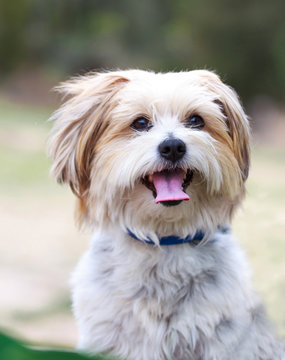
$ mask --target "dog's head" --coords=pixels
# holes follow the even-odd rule
[[[55,122],[49,144],[49,150],[53,163],[52,169],[58,181],[69,183],[79,200],[78,214],[81,221],[86,221],[92,224],[115,223],[127,228],[140,229],[144,234],[156,231],[162,234],[173,233],[188,233],[197,229],[210,230],[221,224],[228,222],[236,205],[239,204],[244,194],[244,182],[248,176],[249,160],[249,126],[247,118],[234,91],[223,83],[215,73],[203,70],[175,73],[157,74],[145,71],[132,70],[93,74],[73,79],[57,88],[69,98],[53,116]]]

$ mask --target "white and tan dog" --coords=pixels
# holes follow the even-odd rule
[[[284,360],[284,348],[274,337],[259,301],[252,290],[246,260],[234,239],[228,226],[245,193],[244,183],[248,175],[249,163],[249,123],[235,92],[227,86],[213,72],[199,71],[159,74],[136,70],[88,74],[63,84],[58,90],[71,98],[52,116],[55,121],[49,146],[53,164],[52,169],[58,181],[69,183],[78,200],[78,217],[80,222],[91,226],[95,230],[91,247],[81,260],[73,276],[73,305],[80,332],[79,349],[108,353],[130,360]]]

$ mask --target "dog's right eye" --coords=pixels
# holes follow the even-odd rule
[[[147,131],[152,127],[150,122],[147,118],[143,117],[138,117],[140,118],[135,119],[131,125],[131,128],[138,131]]]

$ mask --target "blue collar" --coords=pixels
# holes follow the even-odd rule
[[[176,236],[169,236],[161,237],[159,240],[161,246],[170,245],[175,245],[187,243],[197,243],[201,241],[205,236],[205,233],[201,231],[197,231],[192,237],[189,235],[184,238],[183,238]],[[128,234],[133,238],[139,241],[144,242],[148,244],[155,245],[154,241],[149,238],[149,237],[145,240],[140,239],[132,232],[128,229],[127,230]]]

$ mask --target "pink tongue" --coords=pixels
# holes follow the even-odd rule
[[[188,195],[183,191],[182,186],[183,178],[185,173],[182,169],[178,169],[173,171],[167,171],[157,172],[153,174],[153,182],[156,190],[157,196],[155,202],[157,203],[165,201],[186,200],[190,199]]]

